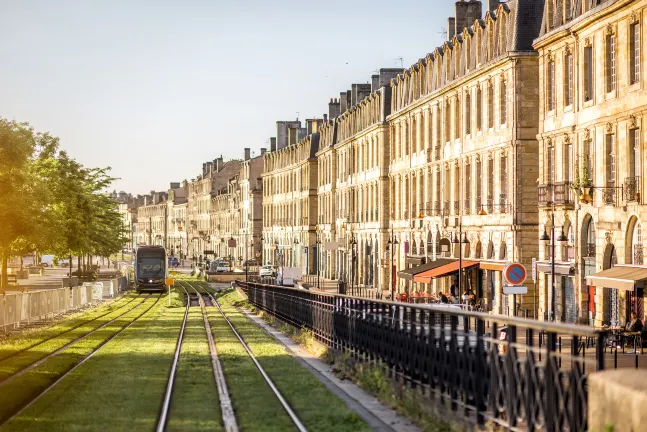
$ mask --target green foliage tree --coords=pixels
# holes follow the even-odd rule
[[[0,220],[0,259],[2,263],[2,276],[0,287],[6,288],[7,260],[13,256],[21,256],[35,250],[60,256],[108,256],[119,251],[127,241],[116,203],[105,193],[114,179],[108,175],[109,168],[86,168],[63,151],[58,151],[58,139],[46,133],[35,133],[27,123],[19,123],[0,118]]]

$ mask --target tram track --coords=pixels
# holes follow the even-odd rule
[[[138,308],[142,305],[149,299],[151,295],[149,295],[136,305],[96,328],[69,342],[52,352],[32,363],[9,375],[0,382],[0,389],[7,384],[19,377],[39,366],[48,360],[60,354],[74,345],[108,326],[129,313]],[[131,302],[130,302],[102,316],[105,316],[116,312],[130,304]],[[46,340],[37,345],[37,346],[62,336],[62,334]],[[142,296],[138,295],[134,300]],[[96,321],[94,320],[90,320],[89,322]],[[0,364],[4,362],[3,359]]]
[[[15,412],[0,422],[0,427],[12,420],[18,417],[26,410],[40,399],[67,377],[96,354],[104,346],[129,328],[142,317],[145,315],[157,305],[162,295],[161,293],[150,306],[149,306],[140,314],[132,318],[128,323],[111,334],[96,346],[76,364],[68,370],[63,373],[54,381],[23,405]],[[143,305],[153,294],[149,294],[143,301],[123,314],[100,327],[104,328],[110,323]],[[9,382],[9,380],[0,383],[0,389]],[[89,336],[91,334],[87,334],[83,337],[76,340],[76,342]],[[47,359],[43,359],[37,363],[42,364]],[[18,376],[12,375],[11,380]],[[27,372],[23,369],[21,375]],[[51,354],[46,358],[52,358]],[[32,366],[30,370],[37,366]],[[94,333],[97,329],[90,333]]]
[[[76,325],[66,330],[46,338],[38,342],[20,349],[8,355],[0,357],[0,365],[28,351],[38,347],[48,342],[65,335],[71,332],[100,319],[121,309],[129,305],[137,299],[141,297],[141,292],[139,294],[123,304],[118,305],[113,309],[111,309],[104,313],[91,319],[83,321]]]
[[[207,295],[211,302],[218,310],[220,314],[240,343],[267,385],[275,396],[297,430],[301,432],[307,432],[307,429],[297,415],[268,374],[259,362],[241,335],[229,319],[218,301],[205,287],[198,285],[199,291],[195,286],[193,282],[187,281],[183,281],[197,293]]]

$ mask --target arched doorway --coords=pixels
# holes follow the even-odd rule
[[[625,262],[637,265],[644,265],[643,252],[642,227],[640,222],[634,215],[629,221],[625,245],[626,243],[626,253]],[[629,292],[626,294],[630,297],[629,308],[627,314],[629,317],[631,312],[635,312],[641,320],[644,316],[644,288],[640,286],[635,288],[633,292]]]
[[[619,306],[619,293],[618,289],[610,288],[605,288],[604,299],[606,307],[604,319],[612,326],[620,325]],[[603,268],[604,270],[612,268],[617,262],[616,247],[612,244],[607,244],[604,253]]]
[[[583,281],[586,282],[586,277],[595,273],[596,257],[596,240],[595,225],[591,215],[586,215],[583,220],[580,246],[583,274]],[[588,296],[587,302],[588,312],[588,317],[589,325],[595,325],[596,313],[596,288],[593,286],[587,286]]]

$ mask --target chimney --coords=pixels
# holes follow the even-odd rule
[[[250,159],[250,148],[244,148],[244,160],[246,161]]]
[[[340,100],[340,115],[347,111],[348,106],[347,93],[345,92],[341,92],[339,102]]]
[[[354,107],[366,97],[370,94],[371,90],[371,84],[352,84],[351,97],[351,106]]]
[[[215,168],[215,172],[219,172],[221,170],[223,163],[223,158],[221,155],[219,158],[215,159],[214,164]]]
[[[260,149],[260,154],[261,156],[265,155],[265,154],[267,150],[264,146],[263,148]]]
[[[380,76],[378,75],[372,75],[371,78],[371,92],[375,92],[380,87],[379,84],[379,80]]]
[[[447,41],[451,41],[455,33],[455,25],[456,19],[453,17],[449,17],[448,19],[447,32]]]
[[[328,114],[325,114],[324,112],[323,116],[323,120],[324,124],[327,124],[328,120]]]
[[[276,137],[271,137],[270,140],[270,152],[272,152],[276,151]]]
[[[495,11],[499,5],[500,3],[500,1],[496,0],[487,0],[487,7],[488,11]]]
[[[205,163],[203,163],[202,166],[202,174],[203,176],[206,175],[207,164]]]
[[[339,100],[335,98],[335,99],[331,98],[329,104],[329,108],[328,115],[332,120],[340,115],[340,104]]]
[[[455,33],[458,34],[462,33],[463,29],[472,25],[474,21],[481,18],[482,10],[482,3],[477,0],[466,1],[464,0],[460,0],[455,3]]]

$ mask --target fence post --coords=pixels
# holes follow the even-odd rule
[[[546,333],[546,349],[545,372],[546,405],[544,410],[545,416],[546,432],[555,432],[556,428],[555,421],[557,405],[555,395],[556,391],[555,384],[555,379],[559,372],[557,369],[557,363],[555,356],[557,341],[557,336],[555,332],[551,331]]]

